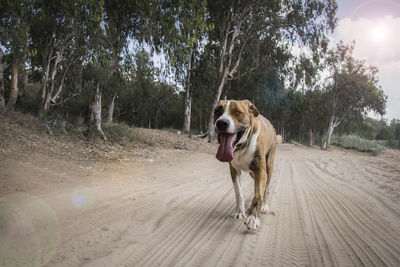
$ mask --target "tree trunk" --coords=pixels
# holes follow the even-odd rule
[[[50,71],[51,58],[53,54],[53,47],[51,47],[47,58],[46,64],[46,68],[45,73],[43,79],[42,99],[41,106],[42,104],[41,108],[43,108],[45,104],[46,100],[47,94],[46,94],[48,86],[48,79]]]
[[[12,74],[11,75],[11,91],[9,99],[7,105],[7,109],[13,108],[17,100],[18,96],[18,69],[15,61],[11,65]]]
[[[202,121],[202,111],[201,109],[199,113],[198,111],[198,129],[201,134],[202,132],[202,124],[203,126]]]
[[[186,80],[186,89],[185,104],[184,121],[183,132],[186,133],[190,133],[191,113],[191,83],[190,79],[191,75],[191,71],[192,55],[193,51],[192,49],[189,58]]]
[[[46,113],[49,110],[51,98],[52,98],[51,93],[51,91],[47,92],[43,106],[43,109]]]
[[[183,132],[186,133],[190,133],[191,119],[191,91],[190,93],[191,87],[189,84],[186,89],[185,106],[184,121]]]
[[[224,71],[217,87],[216,86],[216,90],[214,92],[214,98],[213,102],[211,106],[210,114],[208,124],[208,130],[209,140],[207,141],[211,142],[215,137],[214,123],[213,118],[214,110],[218,103],[220,99],[223,89],[225,85],[227,74],[228,74],[227,71]]]
[[[47,61],[46,70],[44,79],[45,79],[43,87],[42,98],[42,106],[45,113],[49,110],[51,100],[55,101],[55,100],[61,92],[65,77],[66,73],[68,70],[69,66],[67,66],[64,72],[61,84],[59,90],[53,100],[53,93],[55,85],[57,72],[60,67],[60,63],[62,60],[63,55],[64,57],[64,52],[70,42],[72,38],[72,32],[66,35],[64,39],[61,47],[55,58],[55,60],[52,71],[50,76],[50,64],[53,59],[52,56],[55,46],[50,44],[51,47]],[[73,59],[72,54],[69,59],[67,64],[72,64]],[[50,77],[50,89],[48,86],[48,80]]]
[[[0,113],[2,113],[5,109],[5,105],[4,90],[4,86],[3,71],[3,67],[2,63],[3,53],[2,49],[0,49]]]
[[[313,133],[311,128],[310,127],[309,134],[309,146],[311,147],[313,144]]]
[[[108,140],[107,139],[101,127],[101,98],[100,85],[101,84],[97,83],[95,97],[94,101],[92,105],[92,114],[91,118],[95,121],[94,122],[96,129],[101,136],[104,140]]]
[[[332,132],[333,134],[334,126],[334,115],[331,115],[331,116],[328,129],[327,134],[326,140],[324,144],[323,142],[323,149],[326,150],[330,143]]]
[[[117,92],[116,90],[113,96],[109,106],[107,118],[107,122],[111,123],[113,120],[113,114],[114,110],[115,100],[117,96]]]
[[[118,94],[118,90],[116,88],[115,91],[109,106],[107,117],[107,122],[111,123],[113,120],[113,115],[115,104],[115,100]],[[107,72],[109,78],[111,77],[117,68],[119,62],[118,57],[119,56],[114,54]],[[114,49],[113,51],[115,52]]]
[[[162,106],[163,105],[160,105],[155,114],[155,121],[154,126],[157,130],[159,127],[159,123],[158,119]]]

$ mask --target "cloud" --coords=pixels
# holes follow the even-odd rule
[[[393,61],[382,66],[378,67],[380,71],[379,76],[380,80],[380,84],[385,92],[388,96],[387,109],[387,113],[386,117],[390,119],[395,118],[400,119],[400,85],[399,81],[400,77],[400,60],[396,60],[398,61]]]
[[[356,44],[354,52],[355,57],[365,59],[368,64],[377,66],[379,70],[380,84],[388,97],[386,118],[390,119],[395,118],[400,118],[400,85],[399,81],[400,77],[400,35],[397,33],[400,28],[400,18],[394,18],[391,16],[387,16],[379,19],[358,18],[354,20],[347,18],[341,19],[331,39],[331,45],[335,45],[338,41],[342,40],[346,43],[349,43],[355,39]]]

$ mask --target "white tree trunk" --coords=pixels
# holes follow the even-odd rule
[[[208,132],[209,140],[207,141],[211,142],[215,137],[214,120],[213,116],[214,114],[214,110],[218,103],[220,99],[222,92],[223,89],[225,85],[226,80],[228,73],[226,70],[222,75],[222,76],[218,85],[217,89],[215,90],[213,103],[212,104],[209,118],[208,125]]]
[[[191,121],[191,98],[190,85],[189,88],[187,88],[185,100],[185,108],[184,119],[184,123],[183,132],[188,133],[190,133]]]
[[[7,109],[13,108],[17,100],[18,96],[18,69],[15,61],[11,65],[11,72],[12,70],[11,79],[11,91],[10,96],[7,103]]]
[[[334,119],[334,115],[331,115],[331,116],[328,129],[327,134],[326,140],[324,144],[323,142],[323,148],[325,151],[330,144],[331,136],[333,132],[335,126]]]
[[[113,114],[114,110],[115,100],[117,96],[117,91],[116,91],[113,96],[109,106],[107,117],[107,122],[111,123],[113,120]]]
[[[186,89],[185,104],[184,121],[183,132],[188,133],[190,133],[191,113],[191,83],[190,79],[191,75],[192,51],[191,51],[188,64],[186,80]]]
[[[113,120],[113,115],[115,104],[115,100],[118,94],[118,90],[116,88],[115,91],[109,106],[107,117],[107,122],[111,123]],[[111,77],[117,68],[119,62],[118,60],[118,56],[113,55],[115,56],[112,58],[110,66],[108,70],[108,76]]]
[[[108,140],[107,139],[101,127],[101,98],[100,85],[101,84],[97,83],[95,97],[94,101],[92,105],[92,114],[91,118],[93,118],[96,129],[104,140]]]

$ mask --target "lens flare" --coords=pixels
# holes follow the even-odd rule
[[[82,209],[87,209],[93,205],[95,203],[96,199],[96,195],[93,189],[88,187],[80,187],[76,189],[75,189],[72,194],[72,203],[75,208]]]
[[[60,239],[60,232],[59,223],[56,216],[51,208],[42,200],[37,197],[26,194],[18,193],[0,198],[0,266],[42,266],[49,262],[55,253]]]
[[[145,188],[148,181],[148,172],[147,174],[148,163],[134,160],[132,161],[124,161],[117,164],[114,162],[111,163],[100,159],[91,169],[89,176],[91,180],[91,187],[95,193],[96,201],[102,201],[107,200],[114,190],[123,191],[136,198],[143,194],[143,188]],[[85,202],[85,198],[76,194],[75,202],[77,206],[81,203]]]

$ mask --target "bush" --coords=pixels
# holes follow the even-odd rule
[[[121,144],[121,145],[129,143],[133,143],[140,144],[140,143],[152,146],[153,145],[154,145],[152,141],[144,136],[137,132],[136,129],[130,127],[123,123],[104,123],[102,126],[104,132],[106,136],[111,142],[115,142]]]
[[[400,147],[400,142],[398,140],[390,139],[392,140],[388,140],[385,145],[385,146],[389,147],[393,149],[399,149]]]
[[[374,156],[375,155],[379,155],[380,153],[386,149],[386,148],[381,141],[371,140],[364,139],[356,135],[344,135],[339,137],[337,136],[333,136],[332,139],[331,144],[339,146],[348,149],[353,149],[362,152],[372,152]]]

